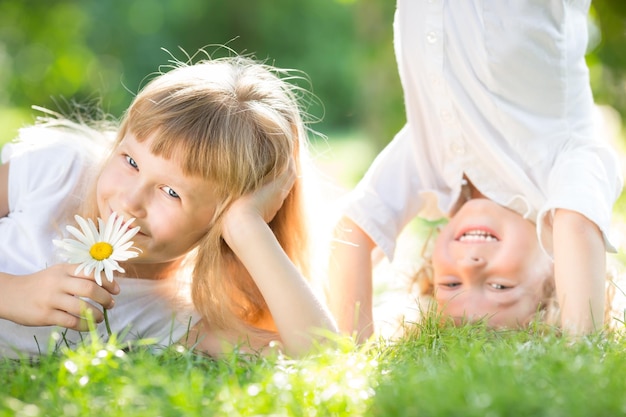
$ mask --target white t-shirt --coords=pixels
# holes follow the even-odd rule
[[[391,259],[398,234],[416,214],[429,218],[445,216],[459,198],[464,173],[486,197],[535,221],[543,247],[551,253],[551,222],[553,209],[564,208],[581,213],[598,225],[605,237],[608,250],[613,249],[606,239],[611,219],[612,207],[622,188],[621,170],[614,151],[594,133],[594,106],[585,59],[589,0],[496,0],[430,1],[398,0],[394,24],[395,51],[405,97],[407,123],[376,159],[362,180],[348,197],[345,214],[355,221]]]
[[[41,127],[32,127],[21,131],[23,142],[6,144],[2,150],[2,163],[10,162],[9,171],[9,215],[0,219],[0,271],[17,275],[33,273],[58,262],[52,240],[60,237],[65,225],[60,223],[60,215],[66,210],[75,209],[80,202],[87,172],[97,172],[97,164],[108,151],[85,138],[78,138],[76,133]],[[115,297],[115,307],[108,312],[112,332],[125,336],[122,340],[150,339],[157,344],[166,345],[179,340],[184,336],[189,327],[197,323],[198,317],[193,311],[190,303],[180,296],[183,288],[171,280],[158,281],[130,278],[116,278],[121,290],[120,294]],[[0,355],[15,357],[18,352],[29,355],[48,352],[51,346],[67,344],[72,346],[82,339],[88,338],[89,334],[56,327],[31,327],[19,325],[7,320],[0,319]],[[98,325],[96,332],[106,341],[107,334],[104,322]],[[65,334],[59,340],[50,342],[52,333]]]

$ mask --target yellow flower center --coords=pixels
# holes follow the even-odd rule
[[[92,257],[96,260],[101,261],[108,258],[113,253],[113,249],[112,245],[106,242],[97,242],[91,246],[89,252]]]

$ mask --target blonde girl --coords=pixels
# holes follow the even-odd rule
[[[142,228],[133,240],[142,253],[123,265],[127,277],[169,282],[190,276],[192,302],[198,314],[186,320],[192,331],[181,340],[210,354],[218,354],[229,346],[244,344],[254,350],[266,347],[270,340],[280,340],[288,353],[300,353],[312,347],[314,329],[336,330],[334,322],[308,282],[307,234],[304,214],[303,165],[306,154],[307,135],[298,104],[299,96],[280,71],[245,57],[231,57],[220,59],[207,59],[194,64],[176,62],[171,70],[159,75],[146,85],[135,98],[123,118],[110,155],[105,161],[86,200],[81,204],[80,213],[90,218],[107,218],[114,212],[125,218],[135,218],[134,226]],[[77,304],[57,322],[49,322],[18,308],[24,314],[0,315],[21,325],[59,325],[80,330],[85,326]],[[125,292],[119,277],[118,283],[104,284],[105,293],[91,285],[86,293],[73,287],[63,295],[88,297],[107,309],[113,305],[113,295]],[[84,283],[86,277],[74,276],[74,266],[65,265],[29,272],[31,281],[56,271],[69,281]],[[56,313],[64,309],[49,298],[44,308]],[[6,170],[1,171],[0,180],[11,187]],[[4,195],[0,206],[11,212]],[[94,317],[101,319],[100,311],[94,311]]]

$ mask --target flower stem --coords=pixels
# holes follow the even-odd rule
[[[103,310],[105,326],[106,326],[106,330],[109,337],[111,337],[112,333],[110,326],[107,309],[105,307]]]

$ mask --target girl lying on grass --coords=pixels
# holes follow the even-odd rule
[[[188,64],[177,62],[172,69],[151,80],[134,99],[110,142],[105,131],[59,119],[22,130],[21,140],[4,146],[0,171],[0,339],[4,353],[13,351],[34,354],[46,351],[51,325],[66,328],[63,343],[73,343],[83,337],[88,315],[93,316],[102,334],[103,308],[110,310],[112,332],[127,338],[153,338],[162,344],[180,341],[214,356],[236,344],[257,351],[277,339],[291,355],[305,352],[313,345],[318,329],[335,331],[335,323],[307,280],[309,274],[302,174],[307,152],[307,135],[294,87],[283,78],[284,72],[244,57],[231,57]],[[58,262],[58,250],[52,245],[76,214],[91,219],[124,218],[123,228],[140,227],[132,242],[140,253],[119,265],[126,273],[98,286],[91,274],[77,273],[77,265]],[[181,304],[185,278],[189,278],[194,311]]]

